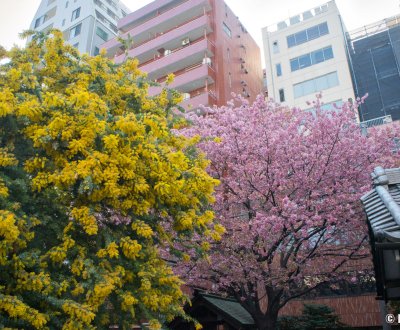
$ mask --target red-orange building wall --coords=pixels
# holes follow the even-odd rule
[[[248,97],[250,102],[254,101],[256,96],[262,92],[262,74],[260,50],[258,46],[239,19],[231,9],[227,6],[223,0],[212,0],[213,11],[214,31],[210,36],[216,47],[214,62],[217,76],[216,83],[216,88],[218,95],[218,106],[223,105],[232,98],[232,92]],[[228,26],[231,31],[231,38],[224,31],[223,26],[224,22]]]

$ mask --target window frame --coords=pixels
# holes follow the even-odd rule
[[[76,8],[76,9],[72,11],[71,18],[71,22],[79,18],[80,16],[81,7],[80,7]]]
[[[224,22],[222,22],[223,28],[224,31],[226,35],[230,38],[232,38],[232,32],[228,25]]]

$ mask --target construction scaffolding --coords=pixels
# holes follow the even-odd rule
[[[348,42],[349,56],[353,77],[353,81],[356,95],[361,97],[368,93],[368,97],[359,110],[360,122],[369,121],[380,117],[391,116],[393,120],[400,120],[400,71],[399,67],[400,59],[400,14],[393,17],[368,25],[348,33]]]

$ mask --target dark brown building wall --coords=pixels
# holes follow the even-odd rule
[[[218,99],[218,106],[225,105],[232,97],[231,92],[245,96],[249,95],[248,100],[252,103],[258,94],[262,93],[262,74],[260,50],[258,46],[234,13],[222,0],[211,0],[213,8],[212,14],[213,18],[214,32],[208,36],[215,45],[215,55],[214,59],[216,74],[216,81],[215,88]],[[231,37],[224,31],[224,24],[229,28]]]
[[[343,297],[331,297],[317,298],[310,300],[295,300],[291,301],[281,310],[280,315],[292,315],[290,316],[300,315],[303,309],[303,304],[319,304],[331,307],[340,318],[341,321],[347,325],[355,327],[377,327],[381,326],[379,306],[379,302],[375,298],[375,294],[369,295]]]

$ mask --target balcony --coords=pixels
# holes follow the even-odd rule
[[[190,67],[186,68],[183,70],[174,73],[175,77],[174,82],[167,87],[171,88],[176,89],[183,93],[188,93],[193,91],[198,90],[203,87],[211,85],[215,82],[215,72],[212,67],[207,64],[200,63]],[[152,96],[159,94],[164,86],[154,87],[149,88],[149,95]]]
[[[196,95],[192,96],[188,99],[184,100],[180,105],[185,109],[188,111],[192,111],[196,110],[200,108],[200,106],[211,106],[215,104],[216,104],[216,99],[215,94],[211,91],[206,91],[200,92]]]
[[[384,116],[361,122],[360,123],[361,128],[368,128],[376,126],[378,126],[390,123],[393,121],[391,115],[387,115],[385,116]]]
[[[179,71],[191,66],[196,63],[201,63],[204,58],[207,57],[211,58],[214,54],[214,49],[215,47],[211,41],[206,38],[197,40],[187,46],[180,47],[171,51],[168,55],[157,57],[147,62],[143,63],[139,66],[141,70],[148,73],[148,77],[151,81],[167,75],[170,73]]]
[[[120,36],[123,39],[127,39],[129,34],[133,39],[135,45],[139,45],[154,38],[183,24],[186,22],[193,20],[193,18],[201,16],[212,9],[209,0],[192,0],[183,2],[156,16],[152,17],[138,25],[127,30],[123,29],[126,32]],[[115,38],[102,45],[102,48],[106,48],[111,57],[113,56],[121,45],[121,43]],[[122,21],[129,20],[133,13],[120,20]],[[121,24],[119,24],[119,28],[121,29]]]
[[[182,40],[187,39],[191,41],[199,39],[212,31],[209,16],[203,15],[192,20],[180,26],[164,33],[128,51],[128,57],[137,58],[141,64],[142,63],[154,58],[154,54],[160,54],[160,50],[171,49],[176,49],[182,46]],[[115,62],[119,63],[123,61],[125,57],[125,53],[114,58]]]

